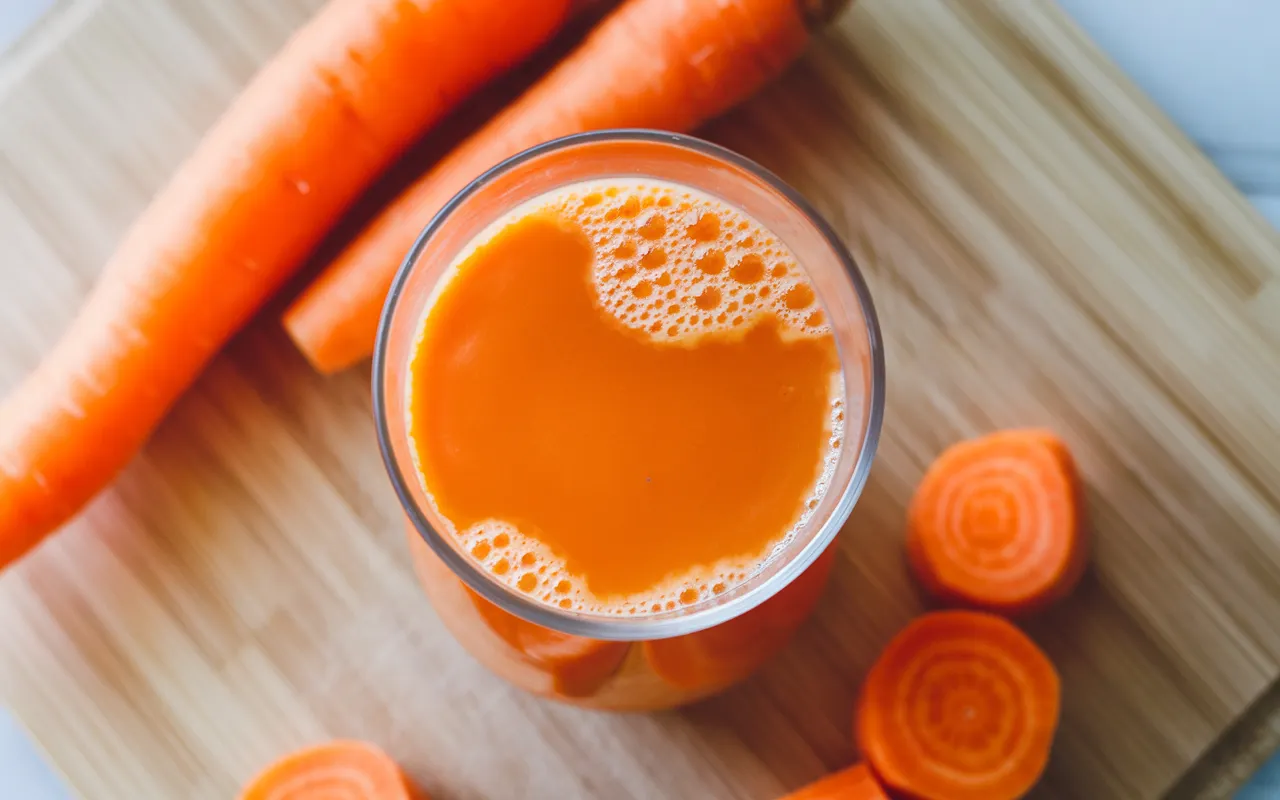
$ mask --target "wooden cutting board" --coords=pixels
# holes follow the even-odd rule
[[[1052,424],[1073,443],[1088,482],[1097,536],[1096,565],[1075,598],[1029,627],[1063,671],[1065,718],[1040,797],[1153,798],[1167,791],[1280,675],[1280,249],[1275,234],[1048,0],[865,0],[779,84],[705,133],[777,170],[829,215],[867,271],[885,328],[890,386],[885,436],[870,483],[846,529],[836,577],[814,622],[754,681],[685,712],[624,716],[586,712],[524,696],[481,670],[447,635],[415,586],[372,433],[367,369],[329,380],[312,375],[266,313],[220,357],[119,482],[52,543],[0,579],[0,702],[14,709],[76,791],[88,798],[224,798],[268,759],[305,742],[333,736],[366,737],[386,745],[437,798],[771,798],[855,759],[849,716],[856,687],[879,647],[923,605],[902,565],[902,510],[925,464],[949,442],[999,426]],[[241,85],[321,0],[106,0],[66,3],[0,65],[0,390],[14,385],[56,339],[122,231]]]

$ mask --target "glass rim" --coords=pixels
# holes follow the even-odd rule
[[[604,640],[637,641],[667,638],[701,631],[742,615],[769,599],[808,568],[836,537],[864,489],[879,441],[885,405],[885,368],[882,335],[870,292],[859,266],[832,226],[800,193],[762,165],[725,147],[690,135],[646,129],[606,129],[561,137],[525,150],[488,169],[451,198],[425,226],[399,266],[381,312],[372,363],[372,399],[378,443],[382,459],[404,513],[431,550],[447,565],[451,572],[484,599],[525,620],[562,633]],[[810,538],[771,575],[750,590],[723,602],[700,601],[678,616],[652,615],[621,616],[590,615],[557,608],[521,595],[489,577],[485,571],[450,544],[426,516],[411,493],[409,480],[395,456],[386,408],[387,351],[393,319],[406,284],[426,246],[460,206],[497,177],[545,155],[578,146],[611,141],[623,141],[673,146],[723,161],[757,179],[792,205],[822,237],[848,278],[863,317],[869,360],[869,384],[866,388],[865,432],[848,482],[841,490],[834,507]]]

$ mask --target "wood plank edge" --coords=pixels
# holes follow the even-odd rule
[[[1243,225],[1233,226],[1233,232],[1250,238],[1242,242],[1259,258],[1280,258],[1280,235],[1258,209],[1201,148],[1092,38],[1057,2],[1027,3],[1022,10],[1041,36],[1036,40],[1042,52],[1062,63],[1086,66],[1093,72],[1078,75],[1079,100],[1086,103],[1090,113],[1101,119],[1112,115],[1122,120],[1127,126],[1113,131],[1132,149],[1140,151],[1139,143],[1159,145],[1156,150],[1143,152],[1142,163],[1148,167],[1182,165],[1171,171],[1161,171],[1162,178],[1181,194],[1228,205]],[[1049,43],[1042,36],[1051,30],[1066,35]],[[1104,113],[1109,104],[1114,115]]]
[[[1215,800],[1232,797],[1270,759],[1277,756],[1280,748],[1280,681],[1276,681],[1259,698],[1227,728],[1174,784],[1167,796],[1170,800]]]

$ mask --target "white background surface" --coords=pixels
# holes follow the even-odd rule
[[[1188,134],[1280,229],[1280,0],[1058,0],[1112,57]],[[0,798],[19,800],[61,800],[66,797],[14,721],[0,710]],[[4,49],[52,5],[53,0],[0,0],[0,50]],[[1258,785],[1246,789],[1241,798],[1280,797],[1280,789]]]
[[[0,0],[0,52],[4,49],[33,23],[44,11],[52,5],[53,0]]]
[[[1256,204],[1278,229],[1280,225],[1280,0],[1058,0],[1094,39]]]

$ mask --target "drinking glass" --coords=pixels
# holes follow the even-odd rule
[[[451,200],[426,227],[400,267],[382,315],[374,361],[373,388],[376,423],[384,461],[407,518],[406,532],[412,561],[427,596],[447,628],[476,659],[497,674],[527,691],[587,706],[619,710],[657,709],[687,703],[724,689],[748,676],[785,643],[814,607],[835,558],[835,539],[865,484],[877,444],[884,404],[884,367],[880,333],[868,289],[852,257],[832,229],[799,194],[762,167],[726,149],[692,137],[654,131],[616,130],[570,136],[528,150],[487,171]],[[409,366],[432,290],[459,253],[481,232],[522,203],[570,183],[639,178],[686,185],[740,208],[783,240],[804,268],[833,331],[844,379],[845,429],[831,483],[808,522],[782,551],[743,583],[712,597],[667,611],[630,616],[582,612],[542,603],[495,580],[466,552],[431,506],[414,466],[408,422]]]

